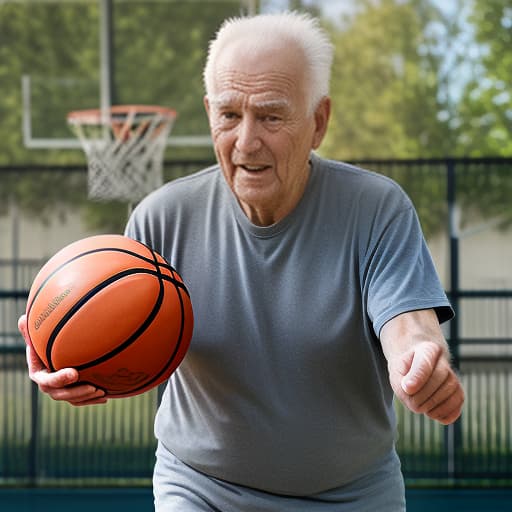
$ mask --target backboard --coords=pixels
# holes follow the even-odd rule
[[[202,70],[206,56],[207,44],[225,17],[256,12],[256,0],[29,0],[25,2],[9,2],[34,22],[33,39],[34,51],[39,52],[41,65],[26,66],[20,80],[22,107],[22,132],[24,146],[34,149],[68,149],[81,148],[80,141],[73,135],[66,122],[67,113],[75,110],[95,108],[108,109],[110,105],[127,104],[141,104],[160,105],[178,111],[178,117],[167,146],[207,146],[211,144],[206,116],[203,111]]]

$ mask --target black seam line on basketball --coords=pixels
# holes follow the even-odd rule
[[[137,387],[121,393],[114,393],[118,396],[129,395],[137,392],[149,386],[154,382],[158,380],[162,375],[173,363],[175,358],[178,353],[181,346],[183,340],[183,336],[185,319],[185,314],[183,300],[178,290],[176,290],[180,302],[181,312],[181,319],[180,332],[178,336],[178,340],[176,344],[175,348],[171,356],[157,375],[148,381],[141,385]]]
[[[78,300],[67,312],[56,325],[49,337],[46,348],[46,356],[51,372],[56,370],[52,361],[52,351],[54,343],[58,335],[64,326],[77,311],[91,298],[112,283],[119,279],[130,275],[143,273],[157,276],[157,271],[141,268],[136,268],[123,271],[112,276],[97,285]],[[76,370],[81,370],[107,360],[123,350],[133,342],[147,327],[156,315],[161,305],[163,294],[161,281],[159,279],[160,287],[159,295],[155,304],[147,319],[141,325],[136,332],[120,345],[107,354],[85,364],[75,366]]]
[[[126,249],[114,247],[105,247],[103,248],[99,248],[86,251],[77,255],[63,263],[51,272],[41,284],[35,293],[26,315],[29,315],[36,298],[49,280],[60,270],[72,262],[82,257],[99,252],[120,252],[131,255],[148,263],[155,264],[155,261],[150,258],[141,255],[135,252]],[[159,262],[156,262],[158,266],[164,267],[172,273],[176,270],[168,263],[163,264]],[[144,243],[133,240],[147,249],[153,254],[153,250]]]
[[[181,315],[180,330],[176,344],[173,352],[168,360],[158,374],[154,377],[142,385],[141,385],[126,392],[131,394],[148,386],[152,383],[158,380],[162,375],[173,363],[175,358],[178,353],[181,346],[183,340],[183,336],[185,319],[185,310],[182,297],[180,293],[179,294],[179,287],[176,291],[180,303]],[[188,294],[187,288],[182,288]],[[162,278],[166,278],[168,276],[162,275]],[[171,279],[170,281],[176,285],[176,283]]]
[[[162,278],[169,281],[173,283],[180,288],[183,289],[186,294],[190,297],[190,293],[189,293],[188,289],[184,283],[176,279],[175,275],[179,275],[175,269],[172,266],[165,264],[158,263],[158,268],[164,268],[170,271],[171,275],[172,276],[168,276],[164,274],[161,274]]]
[[[160,378],[173,363],[180,348],[183,340],[184,324],[185,311],[184,308],[183,300],[179,292],[179,288],[181,288],[188,294],[188,292],[185,287],[176,287],[176,285],[180,283],[176,281],[168,276],[160,273],[160,276],[163,280],[171,282],[175,285],[179,301],[180,302],[181,316],[180,330],[176,344],[173,352],[161,369],[155,376],[142,384],[136,387],[121,393],[116,393],[116,395],[127,395],[135,393],[149,386]],[[150,248],[149,248],[153,254],[156,261],[157,259],[156,253]]]
[[[158,275],[158,278],[161,286],[163,287],[162,280],[162,273],[161,268],[159,264],[157,255],[155,251],[152,248],[148,247],[148,248],[151,253],[153,257],[153,262],[157,271]]]
[[[113,282],[123,277],[134,274],[143,273],[157,276],[157,272],[153,270],[140,269],[132,269],[120,272],[106,280],[102,283],[91,290],[76,303],[61,320],[52,333],[51,346],[49,341],[47,347],[47,359],[52,367],[51,358],[51,349],[55,341],[56,337],[67,321],[92,297]],[[160,308],[163,301],[163,285],[159,278],[159,294],[151,312],[146,319],[129,338],[108,353],[94,360],[84,364],[75,366],[75,368],[79,371],[106,361],[121,352],[135,341],[144,332],[154,319]],[[50,347],[50,353],[48,353],[48,347]]]
[[[156,269],[157,269],[157,274],[158,282],[160,286],[160,291],[159,295],[160,301],[159,300],[158,311],[162,306],[164,291],[163,275],[158,262],[158,258],[154,250],[150,246],[148,248],[153,256]],[[166,364],[161,371],[154,377],[150,379],[140,386],[138,386],[134,389],[141,389],[151,385],[151,383],[158,379],[168,366]],[[133,388],[130,390],[126,390],[121,394],[131,394],[135,392]],[[175,288],[177,283],[174,283]],[[183,314],[181,316],[183,319]]]
[[[182,297],[179,292],[179,288],[183,289],[186,294],[189,295],[186,287],[176,286],[181,284],[168,276],[160,273],[161,279],[172,283],[177,287],[176,291],[180,303],[181,315],[180,332],[173,352],[161,369],[155,376],[142,384],[134,388],[132,388],[123,392],[113,392],[117,396],[124,396],[133,394],[150,386],[162,376],[173,363],[177,355],[182,344],[185,319],[185,310]],[[150,249],[156,260],[156,255],[150,247]]]
[[[189,292],[184,283],[164,274],[161,274],[161,278],[166,281],[173,283],[176,287],[180,288],[189,296],[190,296]]]
[[[177,272],[175,268],[170,265],[164,257],[160,255],[161,258],[164,259],[165,263],[160,263],[158,260],[158,255],[154,249],[144,243],[140,242],[143,245],[148,248],[148,249],[152,254],[154,258],[154,262],[157,268],[159,273],[163,279],[169,280],[179,287],[183,289],[190,298],[190,294],[186,286],[181,282],[176,279]],[[171,278],[170,278],[164,274],[162,274],[160,270],[162,268],[167,269],[171,274]]]

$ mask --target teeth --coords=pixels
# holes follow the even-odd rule
[[[243,165],[242,167],[247,170],[252,171],[256,171],[261,170],[265,168],[265,166],[257,166]]]

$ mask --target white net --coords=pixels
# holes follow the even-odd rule
[[[99,201],[120,200],[132,203],[138,201],[163,183],[163,157],[168,138],[176,116],[175,111],[163,107],[143,106],[114,106],[105,116],[98,110],[87,110],[71,112],[68,116],[68,122],[83,146],[88,162],[88,198]]]

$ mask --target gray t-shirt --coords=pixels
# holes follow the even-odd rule
[[[346,164],[324,160],[312,154],[312,171],[305,193],[296,208],[282,221],[266,228],[251,225],[229,189],[218,166],[172,182],[150,195],[134,210],[125,234],[149,244],[167,258],[182,276],[190,292],[195,314],[194,334],[187,356],[170,380],[156,418],[156,436],[181,461],[206,474],[235,483],[279,494],[306,495],[345,485],[367,474],[394,452],[396,424],[386,362],[377,336],[385,322],[404,311],[435,308],[442,322],[453,314],[434,268],[412,204],[398,185],[387,178]]]

